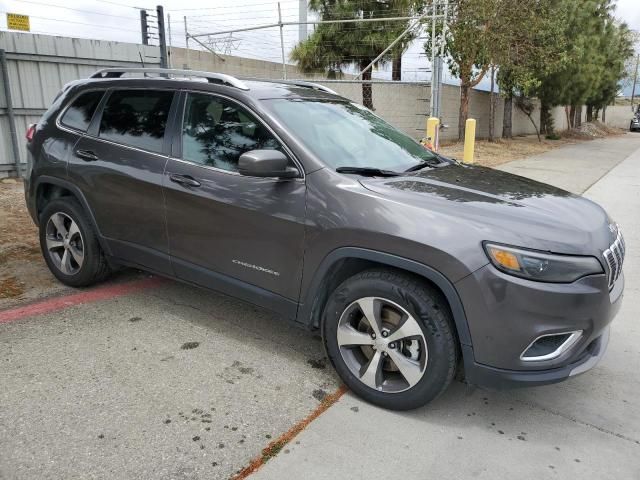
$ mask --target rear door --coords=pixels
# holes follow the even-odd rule
[[[294,165],[293,156],[260,119],[237,101],[213,94],[184,92],[183,122],[177,122],[176,157],[169,160],[166,168],[164,182],[170,249],[175,272],[179,278],[210,287],[293,316],[299,293],[303,254],[305,210],[305,182],[303,177],[287,179],[249,177],[238,174],[238,161],[241,154],[254,149],[277,149],[288,155]]]
[[[175,92],[170,90],[138,89],[111,89],[104,101],[101,109],[96,115],[87,133],[76,145],[69,161],[69,175],[74,183],[80,187],[93,211],[100,232],[106,239],[113,255],[128,262],[140,265],[162,273],[172,273],[168,252],[168,243],[164,213],[162,181],[169,145],[165,135]]]
[[[45,169],[40,171],[38,175],[60,174],[63,170],[66,176],[66,167],[64,171],[61,167],[66,164],[70,155],[79,139],[85,134],[88,128],[104,94],[107,89],[84,90],[71,96],[71,100],[61,113],[55,129],[49,124],[48,115],[44,119],[46,131],[42,145],[41,155],[46,159]]]

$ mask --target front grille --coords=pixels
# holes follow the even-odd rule
[[[622,272],[622,268],[625,254],[625,243],[619,227],[617,230],[617,238],[608,250],[604,251],[603,255],[608,266],[608,281],[609,289],[611,289],[619,277]]]

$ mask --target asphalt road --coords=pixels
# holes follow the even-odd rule
[[[264,311],[213,293],[169,281],[149,281],[124,273],[105,286],[66,300],[67,305],[47,301],[40,311],[25,309],[3,323],[0,311],[0,479],[183,479],[228,478],[257,457],[265,446],[319,406],[322,397],[338,388],[339,381],[325,361],[319,340]],[[549,153],[548,165],[555,170],[550,182],[578,190],[605,175],[586,195],[602,203],[623,227],[630,250],[626,264],[627,286],[625,303],[615,323],[608,354],[596,370],[557,386],[507,392],[486,392],[457,383],[434,404],[414,412],[398,413],[377,409],[347,394],[317,419],[251,478],[262,478],[412,478],[640,478],[640,366],[637,292],[640,287],[640,256],[633,247],[640,243],[640,151],[619,163],[640,145],[640,135],[580,144]],[[534,169],[524,160],[517,174],[548,175],[542,158]]]

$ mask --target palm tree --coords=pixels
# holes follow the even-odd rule
[[[298,63],[298,67],[304,72],[325,72],[329,78],[341,73],[344,68],[354,66],[360,71],[370,64],[390,43],[394,41],[407,26],[407,22],[399,21],[371,22],[319,24],[309,38],[299,43],[291,52],[290,58]],[[309,9],[317,14],[321,20],[357,19],[409,16],[424,2],[412,0],[309,0]],[[370,83],[362,83],[363,104],[373,110],[372,88]],[[404,41],[400,49],[395,49],[377,62],[383,64],[394,58],[399,58],[410,42]],[[362,81],[371,80],[371,68],[362,74]]]

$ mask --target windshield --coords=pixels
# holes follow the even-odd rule
[[[399,171],[403,171],[427,161],[438,163],[436,156],[411,138],[393,127],[364,107],[343,101],[298,99],[272,99],[263,102],[293,134],[323,162],[334,169],[340,167],[360,167]]]

